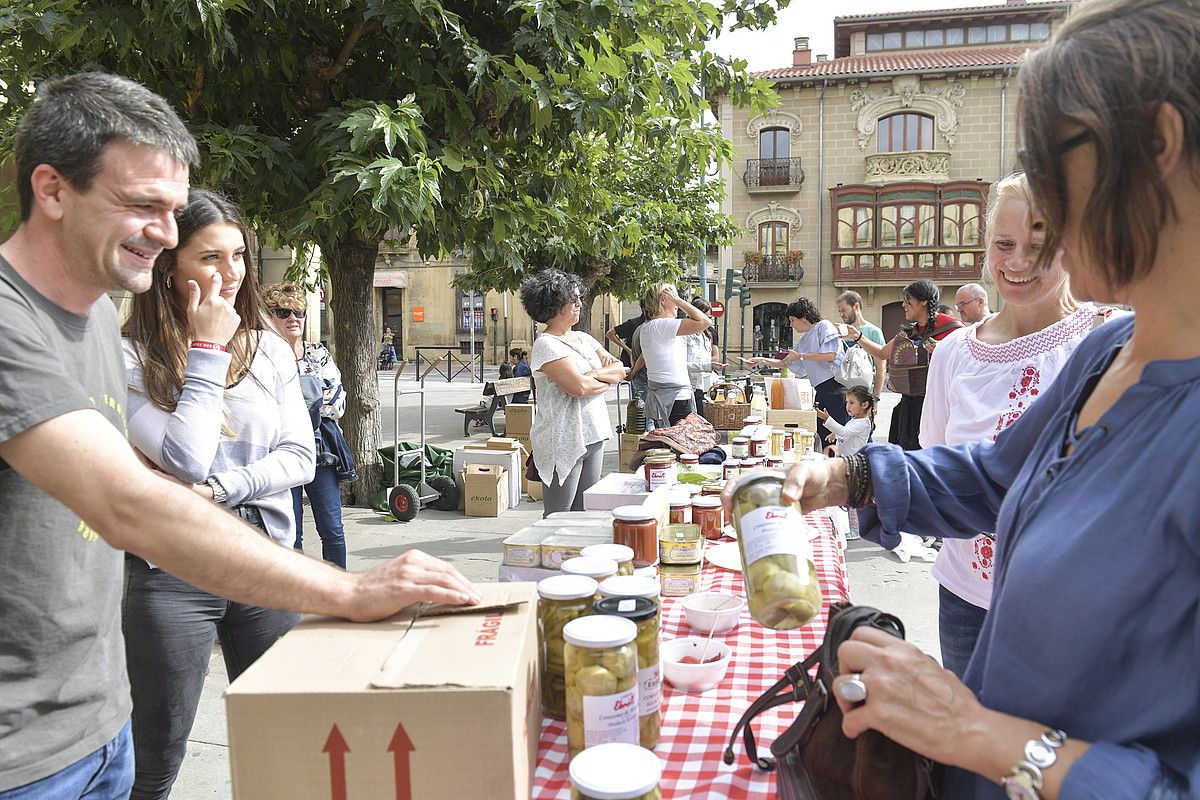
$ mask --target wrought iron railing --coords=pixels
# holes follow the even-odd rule
[[[743,177],[745,185],[749,188],[776,187],[800,187],[803,183],[805,175],[801,165],[801,157],[766,159],[748,159]]]
[[[803,279],[804,269],[799,263],[788,263],[783,254],[762,255],[762,262],[756,265],[747,264],[743,271],[743,278],[749,282],[798,282]]]

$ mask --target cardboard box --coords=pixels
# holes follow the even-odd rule
[[[767,412],[766,424],[776,427],[782,427],[787,424],[798,424],[801,428],[805,428],[815,433],[817,420],[814,410],[772,409]]]
[[[508,508],[508,477],[507,470],[497,465],[471,464],[466,467],[464,475],[465,499],[465,512],[466,516],[497,517]]]
[[[543,484],[539,481],[525,480],[525,492],[532,501],[540,502],[543,498]]]
[[[489,437],[485,444],[486,449],[499,450],[510,450],[519,446],[519,442],[515,438],[507,437]]]
[[[518,602],[499,608],[415,619],[409,613],[367,625],[311,615],[281,639],[230,686],[226,694],[233,796],[237,800],[327,800],[334,798],[420,798],[424,800],[457,800],[482,797],[525,800],[530,796],[541,724],[536,631],[536,590],[532,583],[475,584],[487,604]]]
[[[531,431],[535,412],[535,404],[525,404],[509,403],[504,407],[505,423],[505,435],[511,437],[523,434],[527,435]]]
[[[633,467],[631,460],[634,454],[638,451],[641,438],[641,434],[633,434],[623,433],[620,435],[619,450],[619,462],[620,469],[624,472],[633,472]]]
[[[609,510],[622,505],[640,505],[649,494],[646,490],[644,477],[638,474],[618,473],[609,473],[584,492],[584,510]]]
[[[504,467],[508,472],[508,501],[510,509],[518,507],[522,491],[521,484],[525,453],[518,443],[513,450],[503,450],[489,449],[483,444],[465,446],[455,451],[452,466],[454,475],[458,476],[471,464],[490,464]]]

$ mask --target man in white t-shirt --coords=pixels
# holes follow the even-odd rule
[[[712,324],[710,318],[678,295],[674,285],[659,283],[652,286],[644,298],[643,307],[649,310],[657,300],[658,314],[641,325],[635,334],[642,352],[632,370],[635,374],[644,362],[648,378],[648,390],[646,406],[647,418],[653,420],[656,427],[667,427],[676,423],[694,410],[692,389],[687,367],[685,336],[705,332]],[[678,318],[676,309],[684,312],[686,318]]]

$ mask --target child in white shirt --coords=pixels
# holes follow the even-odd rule
[[[846,409],[850,418],[844,425],[831,418],[827,410],[817,407],[815,411],[818,418],[823,420],[825,425],[831,432],[825,440],[833,445],[825,451],[834,456],[847,456],[858,452],[868,443],[875,427],[876,401],[868,389],[862,386],[854,386],[844,390]],[[850,530],[846,537],[849,540],[859,539],[857,516],[854,509],[849,509]]]

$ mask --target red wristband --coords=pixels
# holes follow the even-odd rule
[[[191,348],[227,352],[227,346],[212,342],[199,340],[193,340],[190,346]]]

